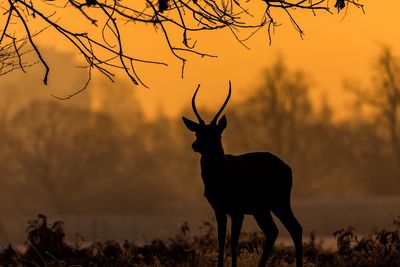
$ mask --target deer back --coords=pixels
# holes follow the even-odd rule
[[[256,209],[262,209],[269,208],[276,201],[281,201],[290,197],[290,192],[292,184],[291,168],[279,158],[271,153],[267,152],[255,152],[239,155],[224,155],[224,157],[219,159],[206,159],[202,158],[201,170],[205,188],[205,196],[213,207],[224,209],[228,212],[239,210],[245,213],[251,213]]]

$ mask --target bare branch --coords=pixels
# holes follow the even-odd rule
[[[11,40],[13,52],[17,59],[15,67],[24,70],[24,65],[17,44],[25,39],[32,49],[45,69],[43,81],[46,85],[50,69],[35,37],[42,30],[37,30],[37,25],[45,25],[46,29],[51,28],[57,33],[58,37],[68,42],[82,58],[90,69],[89,78],[92,69],[96,70],[113,82],[116,70],[123,70],[135,86],[139,84],[146,86],[139,77],[135,68],[137,64],[154,64],[168,66],[164,61],[137,58],[129,54],[125,48],[122,28],[129,24],[150,24],[160,29],[166,45],[174,57],[182,63],[182,78],[188,53],[200,57],[212,57],[216,56],[196,50],[196,40],[192,40],[190,35],[195,32],[215,30],[227,28],[242,45],[247,47],[245,43],[262,28],[267,27],[269,42],[271,43],[273,30],[279,25],[273,14],[273,10],[284,10],[294,28],[302,37],[304,33],[301,27],[295,19],[294,12],[300,10],[309,10],[315,13],[319,11],[330,12],[329,0],[263,0],[266,5],[264,12],[259,19],[254,17],[255,12],[247,7],[248,0],[147,0],[137,1],[115,0],[54,0],[50,2],[46,0],[3,0],[1,7],[6,17],[0,37],[0,47],[4,46],[5,39]],[[78,31],[62,24],[62,20],[72,19],[67,15],[78,16],[91,26],[90,32]],[[334,6],[338,11],[351,5],[363,10],[363,5],[356,0],[336,0]],[[180,37],[177,38],[171,34],[174,29],[180,30]],[[25,37],[18,34],[18,27],[24,28]],[[60,8],[71,12],[61,15]],[[253,25],[247,21],[258,21]],[[111,35],[106,35],[106,31],[110,31]],[[246,38],[239,37],[244,33]],[[14,32],[9,33],[12,27]]]
[[[91,80],[92,74],[92,69],[90,66],[88,69],[88,77],[85,84],[84,85],[81,89],[69,95],[62,97],[57,96],[53,94],[51,95],[54,97],[59,100],[67,100],[82,92],[87,89],[88,86]]]
[[[45,72],[43,80],[43,83],[47,85],[48,77],[49,72],[50,70],[48,66],[41,53],[36,44],[33,40],[32,35],[28,26],[25,20],[25,19],[17,8],[14,7],[12,2],[9,0],[10,5],[12,9],[15,12],[22,23],[25,29],[27,36],[28,39],[35,52],[43,66],[45,67]]]

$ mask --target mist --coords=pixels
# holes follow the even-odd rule
[[[143,108],[130,85],[121,83],[117,87],[110,83],[103,83],[101,87],[90,88],[70,100],[61,101],[42,92],[26,79],[16,79],[13,75],[1,78],[0,131],[1,148],[0,153],[0,230],[6,239],[19,239],[26,220],[40,213],[55,219],[63,219],[70,222],[70,231],[81,233],[88,238],[127,238],[157,234],[184,221],[213,220],[212,213],[203,196],[203,185],[200,177],[199,156],[190,148],[195,136],[184,127],[180,117],[172,118],[165,115],[161,109],[155,120],[147,121]],[[270,151],[282,158],[292,167],[294,176],[293,204],[304,224],[305,231],[316,230],[325,235],[344,224],[358,224],[365,232],[374,227],[390,225],[395,213],[399,214],[400,162],[400,138],[399,105],[391,100],[395,99],[400,79],[398,72],[392,71],[400,66],[399,61],[389,50],[383,49],[377,58],[377,63],[368,88],[358,88],[356,84],[347,84],[349,93],[355,100],[349,116],[339,121],[333,119],[336,111],[329,104],[329,99],[323,98],[317,109],[309,94],[313,89],[308,72],[288,69],[283,59],[278,59],[259,76],[263,79],[258,87],[248,89],[250,93],[237,102],[228,103],[225,113],[228,119],[228,126],[223,137],[225,153],[239,154],[251,151]],[[82,75],[69,74],[67,69],[64,73],[71,83],[66,88],[79,88],[84,82]],[[218,107],[214,110],[198,109],[204,118],[211,119]],[[182,115],[194,118],[189,99],[188,104]],[[327,226],[323,221],[328,219],[333,223]],[[393,74],[397,75],[394,80],[388,80]]]

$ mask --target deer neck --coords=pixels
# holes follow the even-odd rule
[[[218,149],[209,153],[204,153],[201,157],[201,170],[204,182],[206,183],[207,180],[214,180],[218,177],[220,177],[223,171],[224,165],[225,156],[224,151],[221,145]]]

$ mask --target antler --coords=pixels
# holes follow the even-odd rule
[[[199,114],[196,107],[195,100],[197,93],[200,87],[200,84],[199,84],[192,98],[192,108],[199,122],[199,123],[204,125],[205,123],[204,121]]]
[[[229,100],[231,95],[231,81],[229,81],[229,90],[228,95],[224,103],[213,119],[211,122],[211,124],[216,124],[219,117],[223,111]]]

